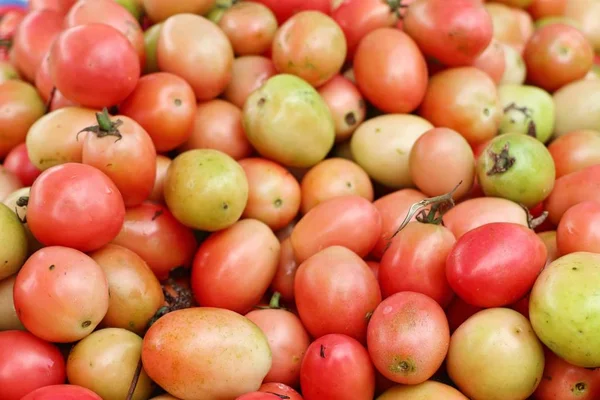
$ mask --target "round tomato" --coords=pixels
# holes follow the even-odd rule
[[[577,204],[587,200],[597,201],[600,197],[600,165],[594,165],[564,176],[556,180],[553,190],[545,201],[545,208],[549,213],[549,219],[554,225],[558,225],[563,215],[568,209]]]
[[[253,2],[241,2],[224,11],[218,22],[219,27],[223,30],[228,37],[232,45],[235,54],[240,56],[247,55],[258,55],[262,54],[270,48],[276,33],[278,26],[275,16],[271,10],[262,4]]]
[[[7,155],[4,161],[3,165],[6,170],[15,174],[25,186],[31,186],[35,180],[41,173],[41,172],[36,166],[32,164],[28,155],[27,148],[25,143],[21,143],[13,148]]]
[[[366,109],[365,102],[360,92],[353,82],[341,75],[336,75],[325,84],[319,88],[319,93],[326,103],[332,114],[334,120],[336,137],[336,143],[349,138],[359,125],[365,120],[366,114]]]
[[[367,351],[358,341],[347,336],[339,334],[330,334],[315,340],[309,347],[302,362],[301,371],[301,386],[303,398],[307,400],[343,400],[347,399],[360,400],[373,400],[375,388],[375,372]]]
[[[243,56],[235,59],[233,62],[231,79],[223,94],[223,98],[239,108],[243,108],[246,100],[252,92],[259,88],[265,82],[271,77],[277,73],[274,65],[271,59],[261,56]]]
[[[41,339],[28,332],[9,330],[0,333],[0,395],[3,400],[20,400],[33,391],[42,387],[61,384],[65,382],[66,375],[64,358],[56,346]]]
[[[37,389],[21,399],[22,400],[102,400],[102,398],[90,390],[86,388],[76,385],[66,384],[64,385],[55,385],[47,386]]]
[[[84,164],[68,163],[45,170],[32,185],[28,201],[27,221],[33,235],[43,244],[66,246],[83,251],[96,250],[114,239],[120,231],[125,215],[125,206],[121,194],[110,178],[96,168]]]
[[[256,0],[256,1],[265,5],[275,14],[279,23],[282,24],[293,15],[299,12],[309,10],[315,10],[325,14],[329,14],[331,10],[331,0],[289,0],[285,1],[275,0]]]
[[[119,104],[134,90],[140,75],[140,64],[138,55],[126,36],[111,26],[99,23],[90,23],[66,29],[60,34],[53,43],[50,49],[50,67],[51,75],[57,89],[68,99],[83,106],[94,108],[108,107]],[[87,60],[82,64],[81,59]]]
[[[511,223],[493,223],[484,225],[465,234],[459,239],[449,254],[446,263],[446,272],[449,283],[455,293],[468,303],[477,306],[489,308],[506,306],[515,302],[524,296],[530,291],[540,272],[546,264],[547,252],[545,245],[533,231],[526,227]]]
[[[569,208],[564,214],[561,219],[556,232],[556,238],[558,251],[562,255],[578,252],[583,252],[600,253],[600,230],[598,230],[600,219],[600,203],[597,201],[584,201]]]
[[[210,11],[216,3],[216,0],[181,0],[173,2],[166,2],[163,0],[139,0],[142,4],[145,12],[151,21],[158,22],[165,20],[170,17],[179,14],[194,14],[203,15]]]
[[[292,388],[284,384],[278,383],[265,383],[258,389],[262,392],[272,393],[278,395],[280,399],[295,400],[303,400],[302,396],[298,392]]]
[[[14,289],[14,302],[19,317],[26,329],[42,339],[59,343],[68,343],[80,340],[90,334],[105,316],[109,303],[109,294],[107,278],[100,266],[91,258],[78,250],[57,246],[50,246],[39,250],[30,257],[18,274]]]
[[[290,237],[287,237],[281,241],[280,248],[280,252],[278,266],[274,277],[271,283],[271,288],[273,292],[278,292],[284,300],[292,302],[294,299],[294,284],[296,272],[299,265],[296,261]]]
[[[600,164],[600,131],[590,130],[575,130],[559,137],[553,141],[548,147],[548,149],[554,160],[556,171],[556,177],[559,178],[570,173],[579,171],[591,166]]]

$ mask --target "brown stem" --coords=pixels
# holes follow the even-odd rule
[[[505,173],[507,171],[513,166],[517,159],[509,153],[510,146],[508,142],[507,142],[499,153],[495,153],[492,149],[488,150],[488,155],[492,160],[494,164],[487,172],[488,176]]]
[[[56,92],[56,87],[54,87],[52,88],[45,107],[46,113],[50,112],[51,106],[55,96]]]
[[[519,203],[519,204],[523,209],[526,213],[527,217],[528,227],[533,230],[534,230],[542,224],[543,224],[548,217],[550,212],[546,211],[542,212],[542,214],[537,217],[533,217],[533,216],[528,208],[524,205]]]
[[[515,103],[513,102],[504,108],[504,114],[512,110],[520,112],[524,115],[526,121],[528,121],[527,131],[527,135],[533,137],[537,137],[537,130],[536,125],[532,118],[531,109],[525,106],[520,107]]]
[[[140,357],[129,388],[127,396],[125,400],[132,400],[135,390],[137,386],[142,369],[143,366],[141,357]]]

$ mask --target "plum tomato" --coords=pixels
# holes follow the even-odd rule
[[[559,254],[563,255],[578,252],[583,252],[600,253],[600,230],[598,230],[600,219],[600,203],[597,201],[585,201],[571,207],[566,211],[561,219],[556,232],[556,242]]]
[[[365,120],[366,114],[366,105],[362,95],[354,83],[341,75],[336,75],[325,84],[319,88],[319,93],[327,105],[332,114],[334,120],[336,137],[336,142],[340,142],[350,138],[352,134],[361,123]]]
[[[114,239],[121,229],[125,216],[125,205],[118,189],[108,176],[96,168],[84,164],[68,163],[45,170],[33,184],[28,199],[23,199],[27,204],[27,223],[33,234],[42,244],[68,246],[85,252],[98,249]]]
[[[61,385],[51,385],[40,388],[30,393],[20,400],[102,400],[102,398],[89,389],[77,385],[67,384]]]
[[[259,389],[260,392],[264,392],[271,393],[278,395],[281,399],[285,399],[287,396],[287,400],[303,400],[302,396],[298,392],[292,388],[284,384],[278,383],[264,383]]]
[[[24,142],[12,148],[12,150],[6,155],[3,165],[6,170],[15,174],[25,186],[31,186],[35,180],[42,172],[34,165],[32,163],[29,157],[26,145]]]
[[[592,130],[575,130],[559,137],[552,141],[548,147],[548,149],[554,160],[557,179],[570,173],[579,171],[593,165],[600,164],[600,131]]]
[[[446,266],[446,274],[450,285],[457,295],[468,303],[476,306],[489,308],[506,306],[515,302],[524,296],[530,291],[540,272],[544,268],[547,257],[547,251],[545,245],[532,229],[516,224],[510,223],[491,223],[469,231],[460,238],[448,255]]]

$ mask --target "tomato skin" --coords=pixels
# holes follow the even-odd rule
[[[453,67],[469,65],[488,47],[492,39],[493,33],[492,19],[480,2],[469,0],[439,1],[433,0],[419,0],[412,3],[407,10],[403,20],[403,30],[413,38],[425,55],[436,59],[445,65]]]
[[[279,400],[282,398],[272,393],[256,392],[251,392],[253,393],[248,393],[238,397],[234,400]]]
[[[367,200],[359,196],[353,195],[336,197],[319,204],[309,211],[296,225],[291,235],[291,240],[297,262],[301,263],[324,248],[335,245],[344,246],[353,251],[360,257],[366,256],[374,247],[381,234],[381,217],[376,207]]]
[[[239,108],[243,108],[246,100],[252,92],[258,88],[271,77],[275,75],[277,72],[271,59],[261,56],[243,56],[235,59],[233,62],[231,79],[223,94],[223,98]]]
[[[109,295],[107,278],[99,265],[91,258],[78,250],[59,246],[51,246],[40,249],[28,259],[18,274],[13,291],[15,307],[21,321],[26,329],[42,339],[58,343],[68,343],[77,341],[90,334],[105,316],[109,303]]]
[[[390,246],[383,255],[379,268],[379,281],[383,297],[386,298],[398,292],[409,291],[425,294],[439,303],[441,307],[446,307],[454,296],[453,292],[446,278],[446,259],[455,244],[456,240],[450,230],[442,226],[417,222],[411,222],[391,241]]]
[[[264,383],[258,390],[262,392],[273,393],[281,396],[286,396],[290,399],[287,400],[303,400],[302,396],[292,388],[286,385],[279,383]]]
[[[214,0],[182,0],[175,2],[167,2],[160,0],[141,0],[144,9],[151,22],[160,22],[165,20],[172,16],[185,13],[203,15],[210,11],[217,2]]]
[[[501,82],[507,67],[504,47],[500,42],[493,38],[488,47],[475,59],[471,65],[487,73],[498,86]]]
[[[64,357],[56,346],[41,339],[28,332],[11,330],[0,332],[0,395],[3,400],[20,400],[29,393],[41,387],[64,383],[66,377]]]
[[[566,9],[567,1],[569,0],[533,0],[527,9],[527,12],[536,20],[538,20],[547,17],[559,17],[564,15]]]
[[[47,9],[56,11],[64,15],[68,12],[71,7],[75,4],[77,0],[29,0],[29,10],[40,10]]]
[[[262,54],[270,48],[278,27],[278,23],[272,11],[262,4],[254,2],[244,2],[236,4],[224,11],[218,23],[219,27],[225,32],[229,39],[236,55],[258,55]]]
[[[119,106],[120,113],[131,118],[141,125],[151,137],[155,147],[159,153],[172,150],[186,141],[189,137],[196,110],[196,99],[191,86],[183,79],[176,75],[165,72],[150,73],[140,78],[134,90]]]
[[[122,226],[125,216],[125,207],[121,194],[110,178],[96,168],[84,164],[68,163],[48,169],[40,175],[31,188],[27,212],[28,225],[35,237],[44,245],[61,245],[71,247],[85,252],[98,249],[115,238]]]
[[[182,266],[186,267],[190,265],[197,247],[197,243],[192,230],[179,223],[165,206],[148,202],[145,202],[136,207],[130,208],[126,211],[124,222],[119,233],[114,239],[112,243],[125,247],[133,251],[143,258],[158,278],[164,281],[172,269]],[[152,242],[152,246],[147,245]]]
[[[261,3],[268,7],[275,15],[280,25],[289,19],[293,15],[302,11],[312,10],[319,11],[325,14],[329,14],[331,10],[331,0],[289,0],[283,2],[279,0],[255,0],[256,2]]]
[[[578,130],[570,132],[555,139],[548,147],[548,149],[554,160],[556,169],[556,177],[559,178],[570,173],[579,171],[587,167],[600,164],[600,132],[593,130]]]
[[[334,119],[336,134],[336,142],[340,142],[348,139],[359,125],[365,120],[366,114],[366,107],[362,95],[354,83],[341,75],[336,75],[325,84],[319,88],[319,93],[326,103],[331,112]]]
[[[339,334],[330,334],[315,340],[309,347],[302,362],[301,373],[301,382],[302,394],[305,400],[343,400],[347,399],[360,400],[370,400],[374,398],[375,384],[375,372],[367,351],[358,341],[347,336]]]
[[[21,143],[12,149],[7,155],[4,161],[3,165],[5,169],[15,174],[25,186],[31,186],[35,180],[41,173],[39,169],[31,163],[27,151],[26,143]]]
[[[50,49],[50,65],[51,75],[56,87],[68,99],[83,106],[99,109],[116,105],[123,101],[134,89],[140,76],[141,69],[137,53],[127,38],[120,32],[111,26],[99,23],[91,23],[66,29],[60,34],[53,43]],[[86,63],[77,62],[82,59],[86,59]]]
[[[20,400],[102,400],[100,396],[88,389],[80,386],[68,384],[62,385],[51,385],[40,388],[30,393]]]
[[[415,110],[424,98],[427,87],[427,66],[425,60],[415,42],[406,34],[394,28],[379,28],[366,35],[360,42],[357,48],[353,66],[356,82],[361,92],[369,101],[379,109],[388,113],[409,113]]]
[[[468,303],[477,306],[488,308],[505,306],[515,302],[527,294],[531,289],[537,277],[546,264],[547,252],[545,245],[537,235],[530,229],[517,224],[507,223],[490,223],[482,226],[467,233],[460,238],[448,256],[446,273],[449,282],[455,293]]]
[[[581,170],[561,177],[557,179],[553,190],[545,202],[545,208],[549,213],[549,219],[554,225],[558,225],[562,217],[567,210],[578,203],[588,200],[597,200],[600,196],[600,165],[594,165]]]
[[[293,248],[290,237],[281,240],[280,252],[278,266],[274,277],[271,283],[271,288],[273,292],[279,292],[284,300],[291,302],[294,302],[294,285],[295,277],[299,263],[296,262]]]
[[[155,181],[154,185],[153,190],[148,199],[150,201],[158,203],[164,204],[164,185],[166,174],[172,160],[166,156],[160,155],[156,155],[156,170]]]
[[[566,211],[561,219],[556,232],[556,238],[558,250],[560,255],[564,255],[576,252],[585,252],[600,253],[600,230],[598,229],[600,220],[600,203],[597,201],[584,201],[573,206]]]

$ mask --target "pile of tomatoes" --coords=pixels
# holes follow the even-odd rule
[[[594,0],[30,0],[29,9],[5,8],[0,24],[0,400],[549,400],[600,399],[600,61],[600,3]]]

